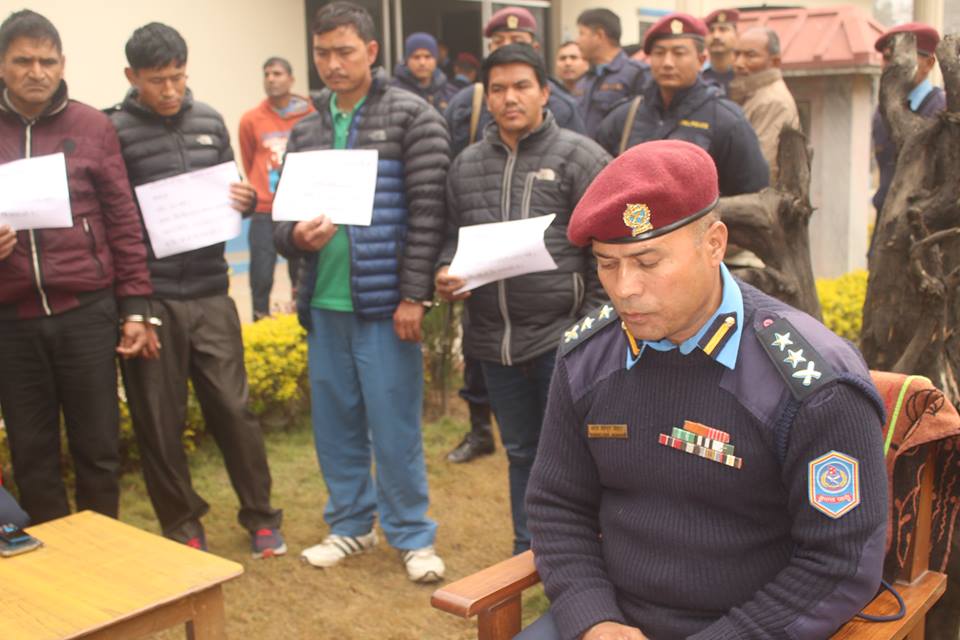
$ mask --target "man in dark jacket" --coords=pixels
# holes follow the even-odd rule
[[[281,554],[287,550],[280,532],[281,512],[270,505],[271,480],[260,426],[248,407],[248,392],[239,319],[234,301],[228,296],[228,266],[224,258],[224,243],[218,244],[158,259],[151,250],[148,263],[155,292],[151,313],[160,323],[152,345],[158,357],[125,362],[124,379],[147,489],[165,536],[198,548],[206,548],[205,535],[200,519],[210,508],[192,487],[187,462],[180,438],[186,419],[188,378],[192,382],[205,419],[205,425],[221,449],[230,479],[240,501],[239,523],[250,532],[254,558]],[[117,131],[129,175],[136,186],[234,160],[228,134],[221,116],[208,105],[194,101],[186,85],[187,46],[178,32],[167,25],[151,23],[136,30],[126,44],[127,77],[132,87],[124,100],[109,112]],[[245,213],[253,212],[257,193],[248,183],[231,184],[230,195],[234,208]]]
[[[6,425],[21,502],[35,524],[70,514],[70,509],[61,473],[60,418],[62,412],[76,475],[76,504],[79,509],[91,509],[116,518],[119,498],[119,460],[116,355],[136,357],[146,343],[147,296],[151,295],[143,236],[115,133],[103,113],[68,98],[60,36],[53,24],[42,16],[26,9],[9,15],[0,28],[0,163],[60,153],[64,154],[72,220],[70,228],[16,230],[0,223],[0,406]]]
[[[735,58],[734,47],[738,37],[737,24],[739,20],[739,11],[735,9],[718,9],[705,16],[704,22],[708,30],[706,41],[709,58],[704,64],[701,70],[701,78],[709,85],[714,86],[721,90],[723,95],[728,95],[728,88],[730,83],[734,78],[734,66]]]
[[[597,136],[598,142],[614,155],[642,142],[664,139],[678,139],[694,143],[707,151],[715,161],[719,174],[720,194],[726,196],[756,192],[769,185],[769,169],[761,151],[756,134],[737,105],[721,96],[717,89],[706,85],[697,73],[705,59],[704,39],[707,29],[700,19],[681,13],[674,13],[663,17],[649,29],[645,37],[644,50],[649,57],[654,81],[635,102],[628,102],[615,109],[604,121]]]
[[[482,70],[488,105],[495,122],[487,127],[483,141],[468,148],[455,159],[447,179],[448,218],[446,239],[436,279],[438,293],[449,301],[465,299],[469,330],[464,332],[464,353],[481,362],[490,398],[509,461],[511,508],[514,526],[514,554],[530,548],[523,501],[536,449],[555,357],[564,330],[586,310],[598,306],[604,297],[590,252],[571,246],[564,235],[570,214],[589,184],[610,158],[600,147],[584,136],[559,128],[550,112],[544,110],[550,90],[543,61],[529,45],[517,44],[499,48],[485,60]],[[559,269],[497,281],[465,294],[454,294],[465,282],[448,268],[456,252],[460,227],[520,219],[555,214],[544,240]]]
[[[643,91],[649,79],[649,69],[646,64],[629,58],[620,45],[621,25],[619,17],[609,9],[595,8],[582,12],[577,20],[578,32],[577,42],[585,59],[590,63],[591,68],[578,82],[578,110],[585,124],[587,135],[595,139],[601,122],[617,105]]]
[[[875,43],[875,49],[883,54],[884,65],[888,64],[892,54],[892,37],[898,33],[913,33],[916,39],[917,65],[912,88],[908,96],[908,105],[911,111],[927,118],[932,118],[946,108],[946,96],[943,89],[932,84],[929,78],[930,73],[936,63],[935,50],[940,40],[939,34],[933,27],[920,23],[907,23],[892,28],[880,36]],[[881,217],[887,194],[895,172],[897,159],[897,151],[878,106],[873,117],[872,126],[872,137],[875,157],[879,171],[879,183],[877,191],[872,198],[877,216],[870,248],[871,254],[873,249],[873,240],[881,223]]]
[[[470,144],[475,143],[492,119],[481,95],[479,101],[475,93],[482,90],[482,84],[478,83],[463,89],[454,96],[445,114],[452,141],[452,151],[455,156]],[[489,39],[489,49],[491,53],[501,46],[513,43],[528,43],[539,51],[540,46],[536,39],[537,24],[535,18],[527,9],[520,7],[507,7],[494,13],[484,28],[484,36]],[[582,118],[577,112],[576,101],[564,91],[561,84],[549,78],[551,89],[547,107],[553,114],[559,127],[582,133],[586,131]],[[480,113],[477,119],[473,117],[473,105],[480,103]]]
[[[448,81],[446,74],[437,67],[438,47],[436,40],[432,35],[420,31],[409,35],[405,42],[404,53],[404,62],[397,65],[391,85],[415,93],[432,105],[442,114],[446,109],[450,100],[458,91],[458,86]]]
[[[311,27],[315,68],[327,87],[316,100],[317,112],[298,123],[291,132],[287,153],[323,149],[375,149],[378,153],[378,170],[371,225],[336,227],[324,214],[308,222],[282,223],[274,236],[281,253],[304,255],[297,305],[301,322],[307,330],[313,425],[317,453],[329,498],[323,515],[331,531],[322,542],[303,551],[302,558],[316,567],[330,567],[377,544],[374,523],[377,513],[389,543],[398,550],[410,581],[432,582],[443,578],[444,564],[433,548],[436,525],[427,515],[429,500],[421,433],[423,374],[420,325],[433,293],[433,270],[442,242],[445,209],[444,184],[449,163],[449,139],[441,116],[426,102],[410,92],[391,87],[383,69],[371,69],[379,49],[371,16],[364,8],[349,2],[332,2],[319,10]],[[376,464],[376,478],[371,478],[371,460]]]

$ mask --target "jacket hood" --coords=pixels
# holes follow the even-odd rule
[[[782,80],[782,71],[778,68],[771,68],[763,71],[745,76],[737,76],[729,83],[729,97],[739,104],[743,103],[759,90]]]
[[[161,116],[138,101],[138,93],[136,89],[131,87],[128,91],[120,106],[126,111],[144,117],[163,119],[168,118],[177,118],[181,117],[183,113],[192,108],[194,101],[190,87],[186,89],[179,111],[175,115],[167,117]]]
[[[65,81],[61,80],[60,84],[51,98],[50,103],[36,119],[37,120],[54,115],[65,109],[69,102],[68,89]],[[14,114],[26,121],[28,120],[16,111],[9,99],[9,93],[5,83],[0,78],[0,113],[5,113]]]
[[[282,113],[273,108],[272,104],[268,98],[263,100],[260,105],[261,110],[274,116],[286,120],[293,120],[298,118],[309,112],[311,103],[310,99],[296,94],[291,94],[289,108]]]

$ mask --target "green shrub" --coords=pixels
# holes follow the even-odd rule
[[[816,286],[822,309],[824,324],[837,334],[858,344],[862,325],[862,312],[866,293],[868,272],[864,270],[857,270],[832,279],[817,279]]]

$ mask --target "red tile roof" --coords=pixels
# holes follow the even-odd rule
[[[861,7],[845,5],[836,7],[816,8],[766,9],[754,11],[741,11],[738,26],[739,34],[754,26],[764,26],[774,29],[780,37],[781,44],[782,67],[785,72],[805,70],[835,70],[881,65],[881,57],[873,48],[874,42],[885,30],[883,26],[874,20]]]

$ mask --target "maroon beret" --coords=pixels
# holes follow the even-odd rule
[[[888,45],[887,40],[892,36],[898,33],[913,33],[916,38],[916,48],[918,52],[928,55],[934,55],[935,50],[940,40],[940,36],[936,30],[932,27],[922,23],[912,22],[896,26],[883,33],[875,42],[875,49],[882,53]]]
[[[708,34],[708,29],[702,20],[686,13],[675,12],[662,17],[647,30],[644,41],[644,52],[649,55],[654,44],[658,39],[683,37],[703,39]]]
[[[466,52],[460,52],[455,58],[454,63],[458,65],[469,66],[478,69],[480,68],[480,62],[473,54]]]
[[[696,220],[709,212],[717,205],[719,195],[717,171],[712,157],[699,146],[680,140],[661,140],[648,142],[632,147],[605,167],[592,182],[575,208],[568,226],[568,238],[575,246],[585,246],[593,240],[604,242],[637,242],[664,235]]]
[[[716,23],[728,23],[735,24],[739,21],[740,13],[737,9],[719,9],[710,13],[704,19],[704,23],[709,27]]]
[[[490,38],[495,32],[503,30],[516,31],[523,31],[535,33],[537,26],[536,20],[529,10],[521,7],[506,7],[494,13],[484,28],[484,37]]]

